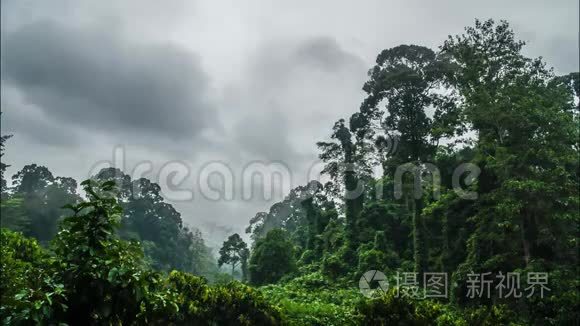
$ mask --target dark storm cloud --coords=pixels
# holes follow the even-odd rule
[[[45,146],[62,146],[69,147],[78,145],[80,139],[76,135],[75,128],[64,128],[54,121],[45,116],[43,112],[36,107],[29,105],[24,105],[19,99],[15,91],[9,88],[3,87],[1,96],[2,118],[2,134],[12,134],[15,138],[25,137],[30,141]]]
[[[144,132],[175,139],[184,139],[194,136],[205,127],[216,123],[207,95],[208,79],[200,67],[196,56],[171,44],[155,45],[135,43],[107,30],[104,25],[97,28],[74,28],[54,22],[46,21],[27,25],[3,38],[2,50],[2,78],[22,92],[24,100],[42,109],[46,115],[65,123],[107,131]]]

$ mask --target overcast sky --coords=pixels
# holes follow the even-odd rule
[[[127,172],[143,162],[152,162],[154,171],[148,176],[155,181],[157,172],[168,162],[181,162],[190,168],[190,177],[180,187],[194,189],[193,200],[174,202],[186,222],[201,229],[212,244],[223,241],[226,233],[241,232],[256,212],[266,210],[277,198],[244,200],[237,192],[232,200],[208,200],[197,191],[196,181],[201,167],[212,161],[224,162],[235,172],[237,191],[243,167],[254,161],[280,161],[290,167],[293,187],[305,182],[309,167],[316,162],[316,142],[329,136],[333,122],[356,111],[363,98],[361,87],[380,50],[403,44],[416,44],[436,48],[450,34],[460,33],[477,18],[507,19],[519,37],[527,42],[526,54],[542,57],[560,74],[578,70],[578,0],[534,1],[468,1],[464,0],[438,1],[156,1],[2,0],[1,27],[1,82],[2,134],[14,134],[7,144],[4,161],[9,164],[8,177],[29,163],[45,164],[55,175],[86,179],[97,162],[113,159],[114,148],[124,147]]]

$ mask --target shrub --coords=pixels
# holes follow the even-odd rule
[[[204,279],[185,273],[173,271],[168,278],[168,285],[172,292],[177,293],[176,302],[179,312],[172,317],[173,321],[179,324],[194,325],[227,325],[231,324],[242,325],[281,325],[282,317],[280,311],[266,302],[261,293],[236,281],[231,282],[225,285],[210,287]]]

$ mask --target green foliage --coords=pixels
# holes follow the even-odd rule
[[[271,283],[278,281],[285,275],[296,271],[296,264],[293,246],[288,237],[287,232],[281,229],[274,229],[267,233],[265,237],[256,241],[250,260],[249,270],[251,283],[259,285]]]
[[[176,324],[215,325],[235,324],[240,325],[277,325],[281,323],[281,315],[279,310],[267,303],[262,295],[254,289],[235,281],[213,287],[208,286],[204,279],[185,273],[174,271],[169,275],[168,284],[169,289],[177,294],[176,303],[180,312],[173,317]],[[172,319],[166,317],[167,321]]]
[[[323,274],[331,279],[336,280],[341,276],[345,276],[348,272],[352,270],[351,265],[348,264],[349,258],[352,254],[348,245],[345,245],[338,250],[338,251],[334,253],[330,253],[324,256],[322,260],[321,271]]]
[[[260,291],[273,303],[279,306],[287,319],[288,325],[359,325],[359,318],[354,312],[355,305],[361,297],[356,289],[345,287],[324,277],[321,273],[317,272],[298,277],[291,280],[286,283],[266,286],[260,288]]]
[[[5,325],[29,323],[41,323],[47,320],[55,320],[68,309],[65,299],[66,294],[63,284],[57,282],[54,277],[52,267],[53,261],[47,252],[38,245],[37,240],[26,238],[20,233],[13,232],[3,228],[1,232],[0,271],[0,289],[2,305],[0,309],[0,317]]]
[[[109,181],[101,184],[89,180],[82,183],[89,200],[76,205],[67,205],[74,214],[63,219],[62,228],[54,242],[54,252],[57,258],[58,278],[64,285],[71,313],[64,318],[70,324],[119,323],[127,324],[134,320],[141,310],[148,298],[153,295],[150,291],[155,291],[155,284],[159,282],[159,276],[152,272],[144,269],[143,255],[138,243],[121,241],[116,234],[122,212],[114,193],[114,183]]]
[[[362,301],[357,308],[357,313],[363,317],[363,323],[367,325],[427,325],[429,321],[423,318],[417,314],[415,305],[410,301],[396,295],[394,289],[384,294],[366,301]]]
[[[123,212],[117,201],[114,185],[111,181],[99,183],[89,179],[82,184],[89,200],[66,207],[74,213],[62,221],[62,229],[54,240],[51,253],[41,248],[35,240],[26,238],[17,233],[2,228],[1,274],[2,306],[0,313],[4,324],[50,324],[63,323],[71,325],[116,324],[130,325],[135,324],[219,325],[223,324],[240,325],[278,325],[282,323],[282,316],[279,310],[268,303],[260,293],[253,289],[237,282],[211,287],[202,279],[193,275],[175,271],[166,277],[148,269],[143,259],[143,254],[137,242],[122,241],[115,231]]]
[[[119,218],[120,227],[117,232],[125,239],[142,242],[147,261],[155,270],[166,271],[177,269],[209,276],[218,271],[210,250],[206,245],[199,230],[184,226],[179,213],[161,197],[159,186],[144,178],[133,181],[119,169],[102,169],[95,177],[96,181],[113,181],[118,188],[116,196],[123,213]],[[13,176],[13,184],[12,191],[3,195],[2,204],[2,226],[14,230],[23,232],[27,236],[35,237],[44,245],[54,238],[61,220],[66,211],[62,206],[78,203],[81,199],[77,191],[77,183],[73,178],[56,177],[45,167],[32,164],[26,166]]]
[[[262,295],[254,289],[235,281],[225,285],[215,287],[213,296],[210,297],[210,304],[213,308],[209,315],[209,320],[215,320],[215,324],[225,324],[234,321],[241,325],[277,325],[281,323],[281,315],[277,308],[271,307]]]
[[[447,305],[429,300],[415,300],[397,295],[397,289],[392,289],[384,293],[380,293],[372,298],[367,300],[360,301],[355,312],[362,318],[362,325],[411,325],[415,326],[428,325],[438,325],[442,326],[453,325],[460,326],[475,325],[479,326],[504,325],[523,325],[514,311],[503,305],[498,305],[491,307],[484,306],[472,309],[460,310],[457,306]]]

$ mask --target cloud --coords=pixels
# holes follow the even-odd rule
[[[1,99],[2,115],[2,128],[3,134],[11,134],[18,138],[23,136],[33,143],[38,144],[43,146],[70,147],[76,146],[80,144],[75,127],[64,128],[49,118],[42,110],[35,106],[23,104],[21,98],[16,90],[3,86]]]
[[[233,83],[228,90],[228,107],[236,106],[247,115],[233,129],[235,141],[240,141],[244,148],[256,155],[283,161],[294,167],[300,164],[311,164],[317,153],[315,142],[330,133],[334,121],[351,114],[357,110],[364,96],[361,88],[367,77],[368,65],[358,56],[344,49],[335,38],[324,36],[316,36],[300,39],[282,39],[267,41],[262,44],[249,56],[242,82]]]
[[[61,122],[107,132],[119,131],[145,133],[177,140],[192,138],[199,134],[203,129],[216,124],[213,108],[207,94],[209,82],[195,55],[172,44],[154,45],[135,42],[102,27],[73,27],[49,21],[28,24],[14,32],[5,35],[2,46],[2,79],[20,89],[25,100],[43,110],[46,115]]]
[[[250,154],[265,160],[279,160],[285,162],[292,160],[297,154],[293,149],[288,138],[292,131],[287,129],[289,128],[284,115],[272,107],[267,114],[248,116],[240,120],[234,130],[236,137],[236,141],[239,146]]]

